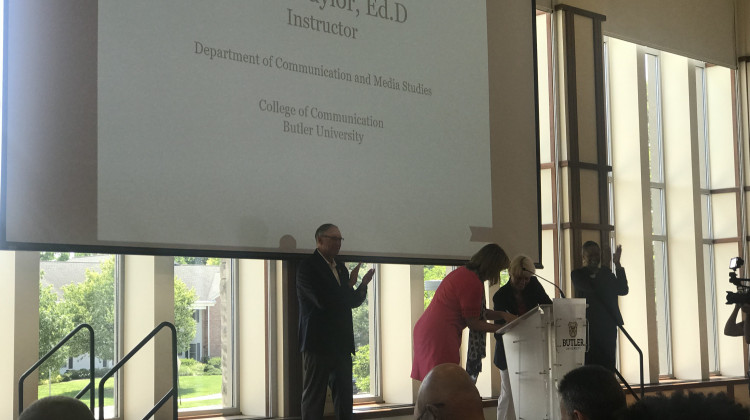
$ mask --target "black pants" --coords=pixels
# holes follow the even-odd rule
[[[617,330],[617,325],[605,323],[593,323],[589,322],[589,350],[585,356],[585,365],[593,364],[602,366],[614,372],[616,368],[616,352]]]
[[[336,354],[305,351],[302,353],[303,371],[303,385],[301,406],[302,420],[318,420],[323,418],[327,387],[331,388],[336,417],[340,420],[352,420],[353,396],[352,373],[352,361],[351,354]]]

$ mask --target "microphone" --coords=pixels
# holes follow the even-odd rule
[[[522,268],[523,271],[530,273],[535,277],[544,281],[550,284],[554,287],[559,291],[562,298],[566,298],[566,297],[562,289],[554,283],[536,274],[532,271],[525,268]]]

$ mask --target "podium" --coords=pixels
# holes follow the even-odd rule
[[[571,370],[584,364],[586,345],[586,299],[563,299],[554,299],[552,305],[541,305],[534,308],[499,330],[503,337],[514,406],[518,420],[560,419],[559,399],[557,385],[564,375]]]

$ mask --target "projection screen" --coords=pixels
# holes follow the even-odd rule
[[[314,230],[325,221],[337,224],[345,237],[341,254],[376,261],[411,262],[463,261],[486,243],[498,242],[511,254],[522,252],[540,262],[540,238],[534,1],[300,0],[63,0],[5,0],[1,245],[2,249],[90,251],[174,255],[190,254],[285,258],[308,253],[315,247]]]

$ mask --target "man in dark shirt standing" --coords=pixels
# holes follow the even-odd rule
[[[589,332],[589,349],[585,357],[585,363],[600,365],[614,372],[616,363],[616,349],[617,327],[623,325],[623,321],[618,304],[618,297],[629,293],[629,289],[624,269],[620,263],[622,248],[619,244],[611,259],[616,268],[614,274],[609,267],[600,267],[601,259],[601,251],[599,245],[592,241],[588,241],[582,246],[583,262],[584,266],[573,271],[571,276],[576,298],[586,298],[588,306],[586,313]]]
[[[336,259],[343,240],[340,230],[334,224],[323,224],[315,232],[316,248],[313,254],[302,262],[298,269],[296,282],[299,304],[299,339],[303,362],[303,386],[301,408],[303,420],[315,420],[323,418],[327,386],[331,388],[337,420],[352,419],[353,396],[352,377],[352,355],[355,351],[351,309],[360,306],[366,298],[367,286],[373,277],[374,269],[368,270],[358,288],[354,288],[357,281],[360,264],[355,267],[350,274],[344,264]]]

